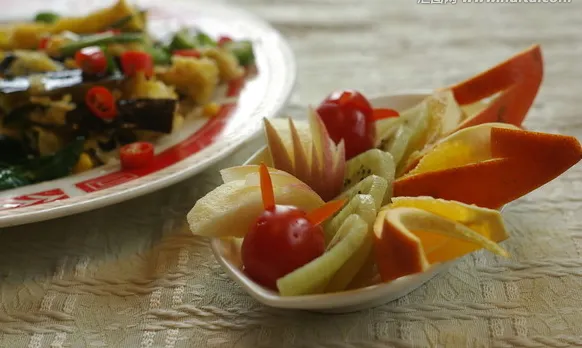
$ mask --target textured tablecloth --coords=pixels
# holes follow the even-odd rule
[[[462,259],[451,269],[405,297],[375,309],[344,315],[325,315],[269,309],[255,302],[221,271],[204,240],[191,237],[185,224],[185,215],[197,198],[219,183],[217,169],[240,163],[260,145],[255,140],[226,160],[198,176],[167,189],[122,204],[71,217],[0,231],[0,347],[341,347],[559,347],[582,346],[582,182],[582,167],[576,166],[560,178],[509,206],[504,214],[512,238],[503,245],[513,254],[508,261],[480,251]],[[423,5],[414,0],[300,0],[290,1],[248,0],[235,2],[272,22],[290,41],[298,59],[299,80],[288,112],[301,112],[305,105],[317,102],[334,88],[356,88],[371,96],[406,89],[439,87],[465,78],[503,60],[535,42],[542,44],[545,60],[545,81],[525,125],[532,129],[582,136],[582,114],[580,103],[582,92],[582,1],[574,0],[569,4],[471,4]]]

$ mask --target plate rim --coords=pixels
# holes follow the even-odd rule
[[[260,128],[260,121],[249,127],[244,134],[230,134],[228,139],[223,138],[206,146],[199,151],[155,172],[139,177],[134,180],[101,190],[50,202],[0,211],[0,228],[50,220],[81,213],[120,203],[163,189],[200,173],[229,156],[246,143],[256,136]],[[205,3],[198,4],[177,0],[169,9],[185,6],[192,11],[199,11],[203,18],[221,19],[208,14],[223,11],[229,16],[237,16],[238,25],[243,25],[252,31],[257,31],[269,39],[252,37],[251,40],[260,40],[262,44],[267,43],[262,57],[270,68],[266,76],[267,80],[272,79],[276,69],[284,68],[285,74],[281,81],[270,81],[268,87],[275,92],[263,91],[265,95],[250,112],[258,119],[263,117],[268,118],[276,117],[288,104],[297,82],[297,65],[294,53],[287,39],[276,29],[263,19],[239,7],[228,4],[216,3],[209,5]],[[31,187],[36,185],[29,185],[1,192],[2,198],[19,196],[18,190]],[[51,181],[35,184],[40,185],[55,182],[53,189],[59,189],[57,181],[66,182],[75,176],[69,176]],[[22,16],[7,13],[1,17],[2,21],[14,20]],[[145,0],[145,4],[156,4],[156,2]],[[93,7],[103,7],[101,4]]]

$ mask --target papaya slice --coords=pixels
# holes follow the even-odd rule
[[[537,94],[543,78],[543,59],[540,46],[534,45],[492,68],[458,84],[445,88],[452,91],[459,105],[468,105],[501,92],[499,96],[488,106],[462,122],[456,130],[488,122],[504,122],[520,127]]]

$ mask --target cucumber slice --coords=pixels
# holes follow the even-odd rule
[[[365,221],[356,214],[351,214],[345,221],[338,233],[346,236],[332,248],[319,257],[305,265],[286,275],[277,281],[277,286],[281,296],[296,296],[319,293],[322,293],[336,273],[361,247],[365,242],[368,235],[368,226]]]
[[[371,195],[367,194],[357,194],[326,224],[324,229],[325,233],[326,243],[328,249],[333,245],[337,243],[337,233],[347,217],[353,214],[356,214],[361,217],[364,221],[370,225],[373,224],[376,218],[376,203]]]
[[[399,126],[395,133],[384,145],[382,149],[390,153],[393,157],[394,163],[398,165],[404,156],[405,152],[407,148],[413,133],[411,128],[403,124]]]
[[[348,286],[359,273],[365,265],[370,255],[372,255],[373,239],[371,228],[369,226],[367,235],[366,235],[362,244],[354,253],[341,267],[334,275],[327,285],[324,291],[326,293],[344,291]]]
[[[363,288],[375,284],[379,282],[379,276],[377,268],[376,259],[372,249],[367,258],[362,266],[358,272],[353,278],[349,285],[345,288],[349,290]]]
[[[396,165],[396,173],[398,177],[404,168],[408,158],[413,152],[422,149],[426,142],[431,119],[427,103],[423,102],[421,107],[414,116],[411,116],[411,120],[407,125],[411,131],[404,154],[401,159]]]
[[[341,230],[341,226],[351,214],[356,214],[364,220],[367,224],[368,230],[368,234],[363,243],[360,247],[336,273],[325,288],[325,292],[336,292],[345,290],[366,263],[372,253],[373,241],[373,233],[372,229],[376,216],[375,202],[370,195],[356,195],[329,224],[329,232],[337,231],[328,245],[326,249],[330,250],[344,239],[349,231],[345,230]]]

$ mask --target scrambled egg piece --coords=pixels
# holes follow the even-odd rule
[[[220,78],[225,81],[230,81],[242,77],[244,73],[244,69],[240,66],[239,67],[238,61],[234,54],[227,50],[222,48],[215,47],[211,47],[200,50],[203,57],[207,57],[215,61],[218,67],[220,74]]]
[[[145,77],[143,73],[137,73],[136,76],[129,80],[127,91],[131,98],[140,98],[163,99],[177,99],[177,95],[173,88],[154,78],[148,79]]]
[[[44,52],[26,51],[17,50],[13,52],[17,58],[10,66],[10,68],[7,72],[13,75],[25,75],[33,73],[39,73],[55,71],[60,71],[64,69],[63,65],[49,58]]]
[[[211,100],[214,93],[219,82],[220,72],[216,62],[208,58],[201,58],[174,56],[172,59],[172,65],[168,70],[158,72],[159,79],[168,84],[175,86],[178,91],[189,96],[199,104],[204,104]]]

